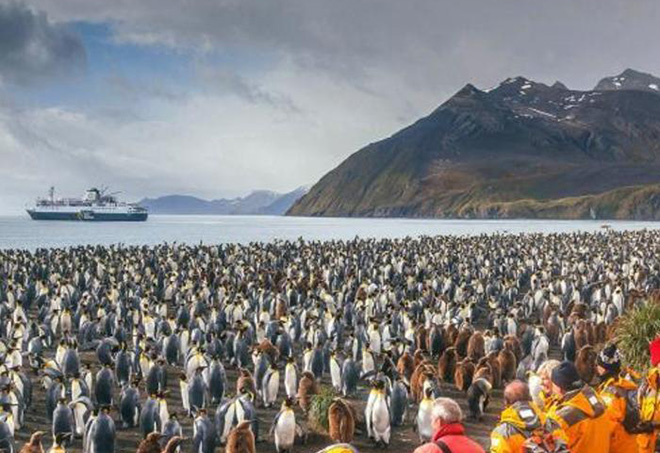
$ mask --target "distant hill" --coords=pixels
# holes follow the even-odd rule
[[[593,91],[575,91],[558,82],[550,86],[521,77],[509,78],[491,90],[481,90],[469,84],[430,114],[386,139],[368,145],[352,155],[322,178],[287,213],[291,215],[331,216],[388,216],[466,218],[611,218],[660,219],[660,91],[656,90],[660,78],[628,69],[619,75],[601,80]]]
[[[275,192],[262,190],[253,192],[243,198],[206,200],[192,196],[182,195],[169,195],[156,198],[146,198],[140,201],[141,205],[148,208],[151,214],[190,215],[283,215],[292,205],[296,201],[306,193],[307,188],[301,187],[291,192],[283,194]]]

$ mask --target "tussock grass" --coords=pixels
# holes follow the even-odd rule
[[[319,393],[313,396],[312,397],[311,403],[308,415],[311,427],[320,432],[327,433],[329,429],[328,411],[333,401],[338,395],[332,387],[323,385],[319,388]]]
[[[636,370],[646,370],[650,365],[650,357],[648,348],[651,341],[660,335],[660,302],[653,300],[649,300],[630,310],[621,317],[615,331],[616,339],[617,343],[625,364]]]

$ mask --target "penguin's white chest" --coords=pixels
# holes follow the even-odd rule
[[[341,389],[341,370],[338,363],[336,359],[331,359],[330,363],[330,367],[332,384],[335,389]]]
[[[430,439],[433,433],[432,422],[432,402],[430,401],[423,400],[420,404],[417,416],[417,420],[418,432],[421,439],[426,440]]]
[[[295,417],[293,411],[287,410],[281,414],[278,420],[275,431],[275,439],[276,445],[280,448],[287,449],[293,445],[295,437]]]
[[[293,366],[287,365],[285,372],[285,389],[288,397],[294,397],[297,393],[297,374],[295,369]]]
[[[268,403],[273,403],[277,398],[279,387],[279,372],[275,371],[268,375],[268,378],[264,390],[264,400]]]

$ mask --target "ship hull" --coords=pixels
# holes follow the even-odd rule
[[[146,221],[148,217],[148,213],[144,212],[114,213],[90,212],[79,212],[38,211],[28,209],[27,212],[33,220],[45,220],[68,221],[101,221],[105,222],[112,221],[118,221],[122,222],[133,221],[133,222]]]

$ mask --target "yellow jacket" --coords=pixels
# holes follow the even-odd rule
[[[586,385],[580,389],[569,392],[550,410],[547,417],[557,422],[567,436],[569,448],[572,453],[610,453],[610,439],[613,425],[606,413],[605,405],[594,389]]]
[[[546,420],[545,416],[533,402],[517,402],[503,411],[499,423],[491,433],[491,442],[490,453],[523,453],[523,443],[536,431],[540,430],[552,433],[557,440],[564,442],[566,438],[557,424],[550,420]]]
[[[614,453],[638,453],[637,439],[637,435],[629,433],[627,429],[632,429],[634,426],[627,426],[627,397],[630,393],[637,391],[637,386],[632,382],[622,377],[617,376],[608,379],[598,387],[599,395],[605,404],[607,413],[613,423],[613,427],[611,439],[611,451]]]
[[[640,408],[640,423],[651,422],[660,423],[660,369],[656,368],[652,368],[647,374],[640,387],[638,394],[638,400]],[[639,448],[639,453],[654,453],[657,436],[657,429],[652,432],[647,434],[640,434],[636,437]]]
[[[544,405],[543,407],[545,412],[546,413],[550,412],[551,409],[556,406],[559,402],[559,398],[551,393],[546,395],[546,391],[542,391],[540,395]]]
[[[316,453],[358,453],[356,448],[349,444],[335,444],[322,449]]]

